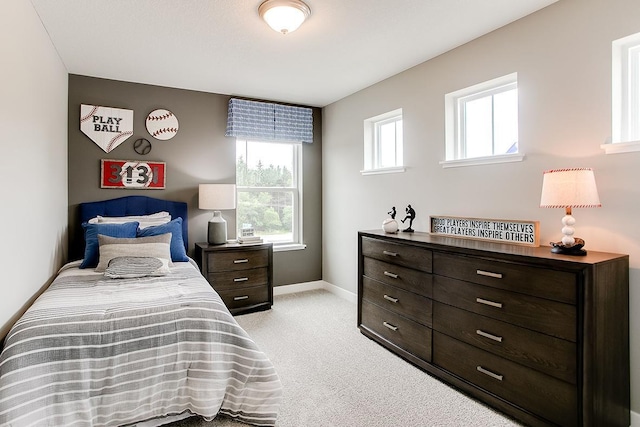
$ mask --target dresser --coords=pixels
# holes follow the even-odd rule
[[[273,305],[273,247],[271,243],[255,244],[244,244],[230,243],[218,245],[211,245],[207,243],[196,243],[195,250],[195,257],[203,275],[220,296],[233,315],[268,309]]]
[[[386,234],[381,231],[360,231],[358,235],[358,326],[363,334],[431,374],[473,397],[529,425],[596,426],[628,426],[630,422],[629,315],[629,256],[591,251],[581,257],[552,254],[549,247],[537,248],[436,236],[425,233]]]

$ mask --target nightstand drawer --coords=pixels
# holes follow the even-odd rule
[[[363,299],[362,304],[362,325],[376,333],[392,343],[425,361],[431,361],[431,329],[404,317],[379,307]]]
[[[419,294],[428,297],[432,297],[432,275],[424,272],[411,269],[375,259],[364,257],[363,264],[364,275],[381,282]]]
[[[515,264],[474,257],[436,253],[434,257],[434,274],[484,285],[571,304],[576,304],[577,279],[575,274],[568,272]]]
[[[244,288],[253,286],[266,285],[268,282],[268,269],[265,267],[261,268],[257,268],[242,270],[229,271],[210,273],[207,275],[207,279],[212,286],[217,290]]]
[[[227,251],[211,252],[207,253],[207,257],[208,273],[214,272],[249,269],[263,267],[267,267],[269,262],[268,250],[264,249],[256,250]]]
[[[443,333],[458,340],[553,376],[569,383],[576,384],[577,380],[576,362],[577,356],[575,343],[536,332],[436,302],[433,305],[433,329]]]
[[[472,312],[574,342],[576,341],[576,326],[577,319],[575,306],[513,292],[509,292],[497,289],[439,276],[435,276],[433,283],[433,296],[434,300]]]
[[[380,282],[364,277],[363,280],[363,287],[362,298],[388,310],[396,313],[429,327],[431,327],[432,321],[432,300]]]
[[[225,304],[230,310],[248,307],[260,304],[269,304],[269,289],[265,286],[259,286],[257,287],[253,287],[229,290],[218,291]]]
[[[429,273],[432,271],[432,251],[417,247],[397,244],[381,240],[366,238],[362,238],[362,254],[363,256],[377,259],[397,265],[403,266],[423,271]]]
[[[573,426],[577,424],[577,390],[575,386],[492,354],[433,331],[433,363],[472,383],[479,387],[508,400],[521,407],[556,424],[566,426]]]

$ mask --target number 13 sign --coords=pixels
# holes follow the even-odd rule
[[[127,160],[109,160],[101,159],[101,188],[143,189],[165,189],[165,162],[151,162]]]

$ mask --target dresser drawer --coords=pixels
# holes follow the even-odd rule
[[[564,426],[572,426],[577,425],[577,390],[575,386],[492,354],[433,331],[433,363],[472,383],[556,424]]]
[[[362,325],[399,347],[425,361],[431,361],[431,329],[397,314],[379,307],[363,299],[362,303]]]
[[[553,337],[446,305],[436,302],[433,305],[433,329],[459,340],[513,361],[553,376],[569,383],[577,384],[576,363],[577,356],[575,343]]]
[[[269,261],[268,250],[262,249],[260,250],[221,251],[215,252],[210,252],[206,254],[207,257],[208,273],[233,270],[239,270],[263,267],[267,267]]]
[[[411,269],[371,258],[365,257],[363,261],[363,272],[365,276],[391,285],[400,288],[428,297],[432,296],[432,275],[424,272]]]
[[[207,274],[207,279],[212,286],[217,290],[230,289],[263,285],[268,284],[268,269],[264,267],[243,270],[227,271],[211,273]]]
[[[576,341],[576,307],[571,305],[506,291],[448,278],[434,276],[433,286],[433,296],[434,300],[469,311],[546,334],[574,342]]]
[[[362,298],[379,306],[408,318],[429,327],[432,325],[432,300],[380,282],[371,279],[367,277],[363,277],[363,283]]]
[[[362,254],[363,256],[377,259],[398,265],[415,269],[430,273],[432,270],[432,251],[422,248],[414,246],[396,244],[386,241],[363,237],[362,240]]]
[[[577,278],[574,273],[563,271],[558,271],[535,267],[473,257],[440,253],[434,254],[433,267],[434,273],[439,275],[467,281],[493,287],[572,304],[576,304]]]
[[[230,290],[217,291],[223,300],[226,306],[231,310],[247,307],[259,304],[269,304],[269,290],[267,286],[259,286],[257,287],[241,288]]]

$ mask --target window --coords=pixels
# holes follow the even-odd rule
[[[260,236],[266,241],[274,243],[274,249],[297,248],[293,245],[302,245],[302,170],[302,148],[300,143],[261,142],[236,139],[236,179],[237,197],[236,220],[239,230],[244,223],[254,226],[255,234]]]
[[[364,121],[364,167],[363,174],[376,173],[401,172],[404,171],[403,164],[403,128],[402,109],[398,109],[375,117],[370,118]]]
[[[463,162],[469,164],[486,163],[500,161],[515,161],[522,160],[523,156],[519,155],[518,138],[518,101],[517,72],[509,75],[463,89],[449,94],[445,95],[446,117],[446,160],[443,164],[471,159],[485,159],[485,161]]]
[[[607,153],[634,151],[640,151],[640,33],[632,35],[612,42],[612,131],[611,144],[603,145]]]

